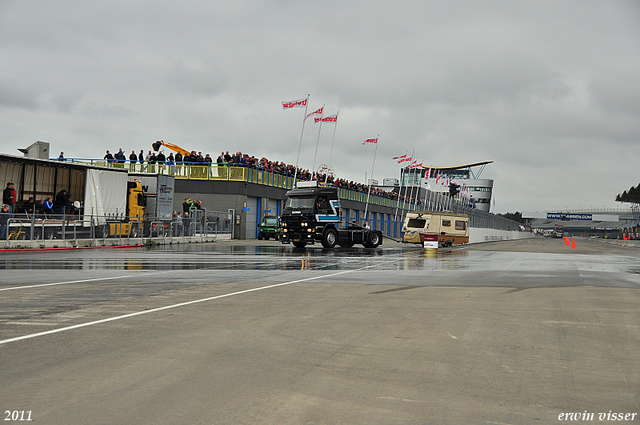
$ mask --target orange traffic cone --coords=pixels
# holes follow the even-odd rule
[[[568,237],[564,237],[565,245],[568,246],[570,245],[570,242]]]
[[[575,238],[575,236],[572,241],[571,248],[572,249],[576,249]]]

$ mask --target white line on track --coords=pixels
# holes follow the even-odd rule
[[[259,287],[201,299],[161,307],[98,320],[37,333],[20,336],[3,340],[0,340],[0,345],[38,337],[72,330],[129,318],[151,313],[195,304],[219,299],[254,292],[280,287],[288,285],[331,277],[363,270],[369,268],[375,267],[378,265],[372,265],[354,269],[318,276]]]
[[[6,291],[24,289],[44,287],[50,286],[63,285],[78,283],[82,283],[99,281],[120,279],[133,277],[136,276],[147,276],[164,272],[158,272],[156,273],[150,273],[135,275],[129,275],[112,277],[98,278],[81,280],[71,281],[58,282],[42,284],[38,284],[21,286],[5,288],[0,288],[0,291]]]

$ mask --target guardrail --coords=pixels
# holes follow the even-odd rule
[[[170,175],[177,179],[223,181],[234,181],[252,183],[289,190],[293,187],[294,181],[293,176],[287,175],[272,171],[245,166],[211,163],[193,163],[165,164],[133,163],[129,160],[122,162],[93,159],[74,158],[65,160],[69,162],[111,168],[125,169],[132,173],[148,173]],[[368,195],[370,204],[396,208],[397,199],[371,194],[369,197],[368,192],[339,188],[341,199],[347,199],[362,202],[366,202]],[[411,203],[400,200],[400,204],[404,204],[405,209],[413,210],[422,208],[419,203]]]
[[[144,237],[212,236],[228,234],[232,237],[233,229],[231,212],[213,212],[200,209],[194,218],[183,220],[177,217],[170,220],[160,220],[156,218],[140,221],[135,217],[120,217],[114,220],[114,215],[98,216],[59,215],[51,216],[32,214],[16,214],[7,220],[6,232],[3,241],[24,240],[45,240],[112,239],[116,238],[120,240],[138,239]]]

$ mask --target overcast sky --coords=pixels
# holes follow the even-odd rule
[[[412,152],[426,165],[449,166],[490,160],[481,177],[495,179],[493,212],[531,211],[629,206],[613,202],[616,195],[640,182],[640,3],[636,1],[370,1],[241,0],[227,1],[58,1],[0,0],[0,152],[14,154],[38,140],[50,141],[53,157],[64,151],[66,157],[102,158],[106,149],[149,150],[152,142],[161,139],[217,157],[223,149],[295,164],[305,109],[283,110],[281,103],[310,95],[310,111],[325,105],[325,116],[339,112],[332,163],[337,176],[362,182],[371,172],[374,147],[361,142],[380,133],[374,179],[399,176],[399,166],[391,157]],[[306,121],[300,166],[311,169],[318,135],[318,125]],[[316,164],[328,162],[334,126],[324,124]]]

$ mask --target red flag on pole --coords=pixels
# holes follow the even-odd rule
[[[324,123],[337,123],[337,114],[335,115],[322,118],[315,118],[315,123],[317,123],[321,121]]]
[[[299,100],[288,101],[282,102],[283,109],[286,109],[296,107],[300,107],[304,108],[307,106],[308,98],[307,96],[307,98],[297,99]]]
[[[404,155],[393,157],[392,159],[396,160],[404,158],[408,157],[407,156],[406,152]]]
[[[305,117],[305,120],[310,117],[315,115],[319,115],[322,116],[324,106],[309,114]]]
[[[367,139],[361,144],[365,145],[363,144],[370,143],[377,144],[378,140],[378,138],[373,139],[373,138],[371,139]]]

